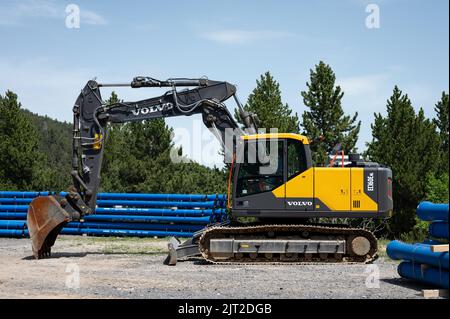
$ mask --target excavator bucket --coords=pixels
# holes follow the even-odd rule
[[[75,219],[79,219],[79,213],[71,209],[67,210],[70,206],[65,198],[60,196],[42,196],[34,199],[29,205],[27,217],[27,222],[29,233],[32,243],[32,249],[34,257],[38,259],[50,257],[52,247],[59,233],[66,223]]]

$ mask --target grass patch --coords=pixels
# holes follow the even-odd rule
[[[380,257],[389,258],[387,255],[386,251],[386,247],[390,241],[391,240],[383,239],[379,239],[378,242],[378,254]]]
[[[147,242],[151,243],[152,242],[165,242],[169,241],[170,237],[155,238],[151,237],[109,237],[83,236],[79,236],[63,235],[59,236],[57,240],[68,241],[81,241],[84,243],[107,243],[112,241],[117,242],[125,242],[130,243],[137,242],[142,243]]]
[[[126,245],[106,245],[101,249],[101,253],[106,254],[135,254],[139,255],[146,254],[160,254],[167,253],[167,249],[166,249],[162,247],[149,246],[143,247],[140,245],[139,247]]]
[[[167,244],[170,238],[170,237],[159,238],[139,237],[105,237],[83,236],[77,236],[63,235],[58,238],[58,240],[65,242],[70,245],[81,246],[86,246],[86,249],[94,250],[101,253],[106,254],[160,254],[167,253]]]

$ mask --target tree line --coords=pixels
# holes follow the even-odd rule
[[[392,237],[408,236],[419,237],[425,226],[415,218],[415,209],[419,201],[427,199],[439,202],[448,202],[448,94],[444,91],[435,106],[435,118],[427,119],[422,108],[416,112],[407,94],[395,85],[392,95],[386,102],[386,116],[376,112],[372,125],[372,140],[366,143],[365,158],[390,167],[393,172],[394,213],[382,235]],[[101,191],[114,192],[191,193],[226,193],[228,168],[210,168],[195,162],[172,163],[169,151],[175,147],[172,141],[172,129],[162,119],[138,123],[110,124],[105,146],[102,174]],[[336,84],[336,75],[328,64],[321,61],[310,70],[310,78],[300,96],[306,108],[301,117],[282,101],[279,84],[269,72],[262,74],[243,108],[257,114],[262,128],[278,128],[279,132],[300,133],[317,142],[310,145],[315,165],[322,166],[327,164],[328,156],[339,142],[346,153],[355,151],[361,125],[357,114],[345,114],[342,107],[343,89]],[[35,114],[23,109],[16,94],[8,90],[4,95],[0,95],[0,189],[21,190],[64,190],[71,185],[70,171],[72,134],[72,125]],[[107,103],[114,103],[120,98],[113,92]],[[239,116],[235,113],[236,120],[240,121]]]

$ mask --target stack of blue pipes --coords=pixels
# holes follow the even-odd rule
[[[398,267],[398,272],[401,277],[418,281],[438,287],[449,289],[449,255],[448,250],[443,252],[433,252],[431,245],[448,245],[449,241],[449,231],[448,226],[449,208],[449,204],[436,204],[429,202],[421,202],[417,208],[416,214],[421,220],[431,222],[429,226],[429,232],[430,238],[421,243],[409,244],[395,240],[389,243],[387,247],[387,253],[389,257],[395,260],[403,260]]]
[[[226,211],[226,196],[221,194],[206,195],[202,194],[155,194],[133,193],[99,193],[95,214],[85,216],[81,222],[70,222],[62,229],[61,234],[73,235],[114,236],[163,237],[168,236],[187,237],[209,225],[224,221],[228,218]],[[0,191],[0,237],[29,237],[26,222],[28,206],[34,197],[51,195],[55,192],[32,192]],[[65,192],[59,194],[65,196]]]

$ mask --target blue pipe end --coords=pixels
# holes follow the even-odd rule
[[[425,201],[420,203],[419,204],[416,210],[417,217],[418,216],[421,220],[428,221],[433,221],[437,220],[444,221],[448,221],[449,213],[449,204],[436,204],[431,202]]]

